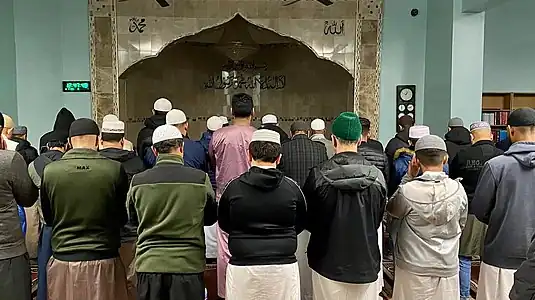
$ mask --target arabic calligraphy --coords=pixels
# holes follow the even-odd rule
[[[325,21],[324,26],[324,35],[344,35],[344,20],[336,21],[338,20],[333,20],[329,21]]]
[[[129,32],[132,33],[136,32],[141,33],[143,33],[146,26],[146,20],[145,18],[141,18],[133,17],[129,19]]]
[[[230,61],[229,59],[228,63],[223,66],[222,65],[223,70],[232,71],[244,71],[248,70],[257,71],[261,70],[265,71],[267,70],[267,66],[266,64],[262,64],[258,65],[254,62],[240,61]]]
[[[252,89],[259,88],[262,90],[279,90],[285,88],[286,82],[286,75],[248,76],[243,76],[239,74],[235,76],[231,75],[224,77],[219,75],[215,76],[210,76],[207,82],[204,83],[204,89],[228,89],[232,88],[237,89]]]

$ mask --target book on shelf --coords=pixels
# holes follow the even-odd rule
[[[491,126],[503,126],[507,125],[507,121],[509,112],[505,111],[497,111],[495,112],[483,112],[482,115],[482,121],[488,122]]]
[[[503,129],[492,129],[493,139],[495,143],[500,142],[498,141],[506,140],[508,137],[507,130]]]

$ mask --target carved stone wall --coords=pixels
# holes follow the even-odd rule
[[[121,113],[121,118],[128,117],[125,109],[120,109],[119,93],[127,91],[124,87],[119,88],[119,75],[132,65],[148,57],[155,56],[168,44],[183,37],[195,34],[203,30],[228,21],[238,13],[250,22],[301,42],[308,47],[318,56],[332,61],[344,68],[354,78],[353,105],[354,110],[371,119],[373,125],[372,134],[376,135],[379,110],[378,86],[379,82],[379,54],[381,9],[382,5],[380,0],[335,0],[333,5],[327,7],[314,0],[304,0],[288,6],[282,5],[292,1],[280,0],[169,0],[171,6],[163,8],[154,0],[128,0],[117,3],[116,0],[89,0],[91,33],[91,63],[93,116],[99,120],[107,113]]]

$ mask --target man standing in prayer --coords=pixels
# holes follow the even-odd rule
[[[154,131],[157,127],[166,124],[166,115],[172,108],[172,103],[168,99],[164,98],[160,98],[154,102],[153,109],[153,115],[144,121],[144,127],[140,130],[138,134],[136,146],[138,154],[143,160],[147,169],[155,165],[156,158],[151,148],[152,144],[151,138]]]
[[[343,112],[332,122],[332,138],[336,153],[332,158],[311,170],[303,189],[308,205],[308,229],[310,233],[310,242],[308,246],[308,262],[313,271],[312,280],[315,300],[327,300],[378,299],[381,285],[378,275],[381,268],[381,256],[379,247],[378,230],[382,222],[387,195],[386,184],[381,172],[356,151],[362,132],[359,116],[352,112]]]
[[[362,140],[360,146],[365,146],[369,148],[374,149],[381,152],[384,152],[383,146],[380,141],[373,139],[370,137],[371,129],[371,123],[369,119],[362,117],[360,117],[360,119],[362,127]]]
[[[71,123],[69,134],[69,141],[73,149],[64,154],[61,160],[46,165],[41,185],[41,204],[45,222],[52,226],[52,245],[53,255],[48,265],[48,299],[61,300],[83,299],[92,300],[127,300],[127,288],[125,270],[119,257],[120,239],[120,231],[127,221],[126,198],[128,187],[128,178],[120,163],[106,158],[97,152],[99,132],[98,126],[93,120],[82,118]]]
[[[2,137],[0,137],[0,207],[3,207],[0,211],[0,298],[12,300],[27,300],[31,299],[31,284],[32,280],[30,271],[30,267],[25,245],[24,237],[21,229],[17,206],[30,207],[36,202],[38,195],[38,190],[33,184],[28,174],[25,162],[21,155],[16,152],[6,150]],[[4,118],[0,114],[0,131],[4,126]]]
[[[174,126],[180,131],[183,138],[184,151],[183,156],[184,163],[185,165],[196,169],[201,170],[207,173],[209,164],[208,163],[208,159],[202,146],[199,142],[191,140],[188,138],[187,134],[189,126],[188,119],[186,115],[182,110],[176,109],[172,109],[167,113],[166,118],[166,124]]]
[[[445,139],[448,152],[448,163],[450,163],[459,151],[463,149],[469,148],[471,145],[471,138],[469,130],[464,127],[464,123],[462,119],[458,117],[454,117],[449,120],[448,125],[448,131],[445,135]]]
[[[487,232],[485,238],[479,277],[477,299],[482,300],[492,299],[497,300],[503,300],[508,299],[514,279],[513,275],[525,259],[532,239],[535,233],[535,203],[533,199],[533,195],[535,172],[535,110],[531,108],[520,108],[513,111],[508,117],[508,129],[512,145],[507,152],[488,161],[483,167],[471,205],[474,215],[482,222],[488,225]]]
[[[325,130],[326,126],[324,120],[320,119],[314,119],[311,123],[310,128],[311,126],[312,134],[310,138],[313,141],[321,142],[326,148],[327,154],[328,159],[330,159],[335,153],[334,147],[331,140],[326,138],[325,135]]]
[[[31,163],[28,167],[28,172],[35,186],[40,190],[44,170],[46,166],[54,161],[60,160],[68,148],[68,127],[64,130],[59,129],[47,134],[47,142],[45,146],[46,150]],[[40,231],[38,245],[37,264],[38,262],[38,283],[37,300],[48,300],[47,289],[47,268],[48,262],[52,255],[51,237],[52,235],[52,226],[46,223],[43,217],[41,207],[41,203],[39,200],[35,205],[39,214]]]
[[[233,179],[239,176],[250,168],[250,162],[247,150],[249,146],[253,133],[256,129],[250,125],[254,112],[253,101],[250,95],[243,93],[239,93],[232,96],[231,110],[234,117],[233,124],[230,126],[222,128],[214,132],[209,150],[210,157],[216,170],[217,191],[215,196],[219,199],[226,185]],[[218,256],[217,261],[218,283],[218,296],[225,299],[225,280],[227,265],[230,258],[230,254],[228,248],[228,235],[220,230],[219,226],[217,229],[218,243]]]
[[[277,116],[273,114],[267,114],[262,117],[261,121],[262,123],[260,129],[265,129],[272,130],[278,133],[279,133],[281,142],[282,143],[289,141],[289,138],[287,134],[283,129],[279,127]]]
[[[128,184],[134,175],[145,170],[142,159],[133,151],[123,150],[124,146],[125,124],[112,114],[104,117],[102,125],[102,131],[100,140],[99,153],[103,156],[121,163],[128,177]],[[135,299],[136,292],[135,290],[136,280],[133,265],[135,254],[135,245],[137,237],[137,227],[132,222],[128,222],[121,230],[121,247],[119,250],[119,254],[127,273],[127,280],[130,299]]]
[[[217,217],[217,203],[207,174],[199,170],[184,165],[183,154],[183,137],[178,128],[171,125],[162,125],[154,131],[152,139],[157,158],[155,167],[134,176],[128,195],[130,218],[139,221],[136,255],[137,288],[139,300],[183,299],[192,300],[204,300],[205,288],[203,277],[205,266],[205,244],[202,227],[216,223]]]
[[[290,129],[292,137],[291,140],[281,145],[281,160],[277,168],[282,171],[284,175],[296,181],[302,188],[311,169],[328,159],[326,148],[322,143],[310,140],[308,136],[309,127],[306,122],[298,121],[292,124]],[[299,264],[300,272],[301,296],[303,300],[307,300],[312,299],[313,295],[312,282],[312,273],[309,267],[306,252],[309,242],[310,233],[305,229],[298,237],[297,259]]]
[[[467,218],[468,204],[467,196],[460,182],[449,178],[443,171],[443,166],[447,161],[447,148],[443,139],[435,135],[426,135],[418,140],[415,145],[415,154],[409,165],[409,169],[400,186],[388,204],[387,209],[390,214],[399,220],[395,252],[395,266],[396,276],[394,284],[393,299],[406,300],[420,299],[449,300],[459,298],[459,238]]]
[[[251,169],[229,183],[220,198],[218,220],[220,228],[229,235],[229,248],[231,256],[227,271],[226,296],[227,300],[300,300],[299,269],[295,255],[297,247],[297,235],[304,229],[306,221],[306,204],[305,199],[297,183],[275,168],[280,159],[280,136],[277,132],[266,129],[259,129],[254,133],[249,146],[249,155],[252,165]]]
[[[462,178],[461,182],[468,197],[468,203],[472,201],[479,177],[484,164],[492,158],[503,154],[503,151],[495,147],[493,143],[493,138],[490,125],[486,122],[479,121],[471,124],[470,129],[472,137],[472,146],[468,148],[460,150],[453,159],[450,165],[450,178],[455,179]],[[467,221],[462,233],[460,240],[459,261],[460,292],[461,300],[466,300],[470,298],[471,265],[472,257],[481,257],[481,250],[486,231],[486,225],[477,220],[469,206]]]
[[[41,154],[45,153],[48,149],[47,144],[51,141],[51,137],[56,135],[59,132],[61,132],[68,137],[68,133],[71,123],[74,122],[75,118],[71,111],[64,107],[59,110],[56,116],[56,118],[53,126],[53,130],[42,135],[40,139],[39,146],[39,153]]]

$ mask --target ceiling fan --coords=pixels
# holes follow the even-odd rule
[[[166,0],[156,0],[157,3],[162,7],[166,7],[170,6],[169,2]],[[127,0],[118,0],[118,2],[125,2],[129,0]]]
[[[331,0],[315,0],[326,6],[330,6],[331,5],[335,3]],[[289,6],[301,1],[303,0],[291,0],[288,2],[283,4],[283,6]]]

